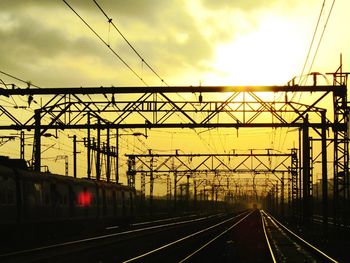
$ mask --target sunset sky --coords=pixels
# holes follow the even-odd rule
[[[301,74],[306,57],[323,2],[323,0],[232,0],[135,0],[115,1],[99,0],[97,1],[119,29],[138,52],[170,86],[177,85],[284,85],[292,78]],[[144,85],[82,22],[62,0],[0,0],[0,70],[42,87],[115,86],[140,86]],[[324,73],[335,71],[339,65],[339,53],[343,54],[344,71],[348,70],[350,38],[346,28],[350,23],[350,2],[346,0],[336,1],[311,71]],[[128,64],[149,85],[159,86],[163,83],[146,67],[109,23],[93,1],[66,0]],[[228,132],[204,133],[200,139],[191,131],[180,130],[176,132],[162,131],[152,131],[151,137],[146,141],[142,138],[125,138],[125,143],[143,148],[177,149],[182,148],[189,151],[187,138],[191,135],[199,146],[199,151],[230,151],[236,144],[229,145],[230,137],[237,138],[236,134],[224,135]],[[315,42],[304,74],[307,73],[333,1],[327,0],[325,4]],[[286,136],[272,132],[267,135],[267,143],[261,147],[271,148],[271,140],[280,146]],[[11,144],[0,148],[0,154],[5,155],[13,152],[15,158],[19,147]],[[261,136],[265,131],[251,130],[247,134],[241,133],[240,138]],[[7,83],[17,83],[20,87],[24,85],[0,73],[0,79]],[[259,147],[261,143],[256,141],[252,145]],[[286,147],[293,145],[292,139]]]
[[[169,85],[209,85],[224,84],[229,85],[246,84],[283,84],[301,72],[323,1],[283,0],[219,1],[201,0],[184,1],[180,0],[150,0],[112,1],[100,0],[98,2],[120,30],[149,64],[153,66]],[[143,85],[101,42],[61,0],[2,0],[0,4],[1,69],[45,87],[58,86],[115,85]],[[346,25],[350,24],[350,18],[346,12],[350,7],[350,2],[343,0],[338,0],[335,4],[312,71],[333,71],[337,68],[340,52],[344,54],[345,65],[348,58],[346,49],[349,45],[350,37],[345,31]],[[68,2],[111,46],[137,72],[151,85],[161,85],[160,81],[152,75],[110,25],[93,1],[68,0]],[[320,23],[319,34],[323,29],[332,1],[327,0]]]

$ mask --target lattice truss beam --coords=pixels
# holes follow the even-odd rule
[[[0,96],[5,97],[27,96],[28,103],[40,114],[41,120],[40,127],[45,129],[94,128],[98,126],[119,128],[168,127],[289,127],[300,127],[305,114],[309,114],[310,127],[321,127],[321,114],[324,109],[325,101],[330,93],[335,91],[339,94],[346,92],[346,87],[340,86],[282,86],[242,87],[232,86],[230,87],[158,87],[102,88],[16,89],[0,89]],[[26,105],[19,106],[11,107],[0,106],[0,129],[35,129],[35,119],[34,114],[23,110]],[[180,100],[176,92],[188,96],[186,93],[194,93],[198,95],[199,99]],[[333,116],[328,116],[327,125],[333,126]],[[38,101],[38,96],[42,96],[41,107],[31,101]],[[309,95],[306,103],[301,101],[305,101],[305,94]]]
[[[195,174],[199,177],[193,177],[193,185],[195,184],[197,189],[204,188],[212,188],[212,187],[225,190],[228,190],[236,193],[243,192],[243,189],[248,189],[252,190],[257,187],[261,187],[259,192],[267,192],[271,187],[275,187],[275,185],[279,183],[279,179],[267,177],[263,178],[255,178],[251,177],[247,178],[238,177],[234,177],[228,175],[226,176],[218,176],[211,178],[204,178],[204,175],[201,176],[200,173]]]
[[[259,153],[252,150],[248,153],[213,154],[155,154],[149,153],[151,154],[127,155],[128,159],[133,159],[133,166],[129,166],[129,173],[165,173],[190,174],[194,175],[200,173],[214,173],[222,175],[224,173],[274,174],[279,173],[289,173],[292,161],[292,154],[273,153],[268,150],[264,153]]]

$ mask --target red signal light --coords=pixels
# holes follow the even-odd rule
[[[92,202],[92,196],[91,192],[79,192],[78,197],[78,205],[85,207],[90,206]]]

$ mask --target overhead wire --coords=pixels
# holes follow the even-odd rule
[[[307,82],[307,78],[310,74],[312,70],[313,65],[317,56],[319,48],[323,39],[324,34],[328,24],[335,2],[335,0],[333,0],[329,11],[320,37],[315,51],[307,74],[306,73],[306,78],[303,79],[303,82],[302,80],[310,54],[311,54],[312,47],[314,43],[315,37],[316,36],[320,21],[322,16],[326,1],[324,0],[321,9],[317,23],[315,29],[311,43],[309,49],[304,65],[302,73],[300,77],[299,84],[299,85],[303,85]],[[287,133],[286,133],[284,137],[282,146],[280,142],[281,149],[283,148],[286,141]],[[301,98],[301,93],[298,100],[298,102],[299,102]],[[292,99],[294,98],[295,94],[295,92],[292,97]]]
[[[111,24],[113,27],[119,34],[129,46],[135,53],[146,66],[159,78],[161,82],[165,84],[167,86],[169,86],[164,80],[154,69],[140,54],[128,40],[125,36],[119,29],[115,24],[112,19],[113,18],[110,18],[101,6],[96,0],[92,0],[107,19],[109,24]]]
[[[9,73],[5,72],[1,70],[0,69],[0,73],[1,73],[9,77],[26,84],[28,85],[28,87],[32,86],[37,88],[40,89],[41,89],[41,87],[28,81],[26,81],[21,78],[15,76]],[[18,105],[14,99],[15,98],[12,98],[14,103],[11,105],[18,108]],[[32,113],[34,111],[30,108],[26,107],[25,110]],[[61,142],[59,143],[67,147],[71,147],[66,144]],[[69,152],[67,151],[69,150],[59,149],[65,152]],[[46,117],[47,119],[51,121],[51,118],[47,116]],[[8,86],[1,80],[5,86],[6,87]],[[49,137],[47,138],[53,141],[53,139]],[[11,102],[7,101],[7,103],[11,104]],[[74,132],[75,134],[79,134],[75,131]],[[62,134],[66,135],[67,137],[69,136],[64,133]],[[4,106],[7,107],[11,107],[9,106]],[[3,100],[2,100],[2,101],[6,102]]]
[[[70,4],[65,0],[62,0],[79,18],[94,34],[96,36],[100,39],[100,41],[104,43],[105,47],[106,45],[110,51],[124,64],[145,86],[149,86],[148,85],[138,73],[120,56],[92,27]],[[123,38],[142,61],[165,85],[169,86],[160,76],[148,62],[142,57],[121,32],[115,25],[106,13],[99,4],[95,1],[95,3],[101,11],[107,18],[113,26]]]
[[[81,16],[64,0],[63,0],[69,8],[73,11],[96,36],[113,52],[113,54],[117,56],[127,68],[128,68],[147,86],[146,82],[123,60],[100,36]],[[15,79],[19,81],[27,84],[29,86],[27,87],[32,86],[38,88],[42,88],[38,86],[22,79],[14,76],[10,74],[3,71],[0,71],[0,73],[1,73],[7,76]],[[138,148],[136,149],[142,152],[142,149]],[[64,146],[69,147],[65,143]],[[90,100],[92,100],[90,96],[89,95]],[[59,149],[65,151],[67,150]]]
[[[7,73],[3,71],[0,71],[0,73],[1,73],[7,76],[17,80],[19,81],[40,89],[41,87],[37,85],[33,84],[22,79],[11,74]],[[70,146],[64,143],[61,142],[59,143],[67,147],[71,148]],[[59,149],[65,152],[67,152],[70,150]],[[69,136],[67,134],[63,133],[63,134],[69,138]],[[73,133],[75,134],[79,134],[74,130]],[[32,111],[26,108],[26,110],[31,112]],[[89,97],[92,102],[92,99],[89,95]],[[47,138],[50,139],[52,141],[54,140],[51,138]],[[10,105],[10,102],[6,102],[9,103]],[[82,131],[79,132],[82,133]],[[139,150],[141,151],[140,148]]]
[[[331,14],[332,13],[335,2],[335,0],[333,0],[331,7],[329,12],[325,23],[323,29],[315,52],[307,75],[310,75],[314,62],[318,53],[319,48],[321,43],[323,39],[324,34],[328,24]]]
[[[12,75],[1,70],[0,69],[0,73],[1,73],[7,76],[17,80],[28,85],[28,86],[32,86],[37,88],[41,88],[40,87],[34,84],[29,81],[26,81],[22,79]]]
[[[7,90],[8,87],[6,86],[9,84],[6,84],[1,78],[0,81],[4,86]],[[16,102],[12,96],[11,95],[11,99],[13,100],[15,106],[18,107],[17,103]]]
[[[121,31],[115,24],[113,21],[113,20],[105,11],[102,7],[97,1],[98,0],[93,0],[93,1],[95,4],[106,18],[107,18],[108,23],[113,26],[113,27],[128,45],[131,48],[141,61],[142,63],[146,65],[149,70],[151,70],[151,71],[164,85],[169,87],[169,85],[160,75],[141,55],[126,37]],[[185,100],[186,99],[182,96],[180,94],[176,93],[181,99]]]
[[[94,0],[94,2],[99,9],[104,15],[107,19],[109,24],[112,24],[113,28],[117,31],[126,42],[129,46],[141,60],[161,81],[163,83],[167,86],[169,86],[164,80],[154,69],[140,54],[134,47],[127,39],[125,36],[115,24],[112,19],[107,14],[102,7],[98,3],[96,0]],[[112,51],[114,55],[116,55],[118,59],[120,59],[125,66],[137,77],[139,78],[144,85],[148,86],[148,85],[136,72],[136,71],[131,68],[121,56],[117,54],[115,50],[111,48],[111,47],[90,25],[86,20],[82,18],[79,14],[67,1],[63,0],[62,0],[80,19],[105,45]],[[184,100],[185,100],[180,94],[176,94],[179,96]],[[197,131],[193,131],[198,135]]]
[[[306,66],[310,56],[313,45],[318,29],[319,24],[322,16],[326,1],[327,0],[324,0],[319,14],[315,29],[314,30],[313,36],[309,47],[305,61],[303,67],[301,74],[300,73],[299,84],[298,84],[299,86],[302,82],[302,80]]]
[[[96,36],[122,63],[125,66],[145,85],[148,86],[147,84],[139,74],[122,58],[106,41],[98,34],[96,30],[94,30],[90,24],[81,16],[79,14],[66,0],[62,0],[71,10],[90,30]]]
[[[144,63],[147,67],[147,68],[151,70],[151,72],[155,74],[155,75],[164,85],[169,87],[169,85],[156,71],[141,55],[126,37],[121,31],[115,24],[113,21],[113,20],[105,11],[99,3],[95,0],[93,0],[93,1],[98,8],[107,19],[107,21],[109,24],[109,29],[111,24],[113,27],[128,45],[142,62],[142,66]],[[186,100],[181,94],[177,93],[176,93],[182,100],[186,101]],[[180,115],[179,117],[182,119],[182,118]]]

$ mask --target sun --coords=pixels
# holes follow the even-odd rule
[[[285,85],[290,79],[299,74],[305,55],[305,43],[307,43],[307,37],[302,35],[301,24],[296,24],[289,21],[282,17],[266,17],[261,22],[257,28],[253,31],[240,35],[228,43],[223,43],[216,46],[216,55],[213,64],[213,68],[215,68],[215,72],[208,73],[206,81],[212,84],[219,82],[234,85]]]

